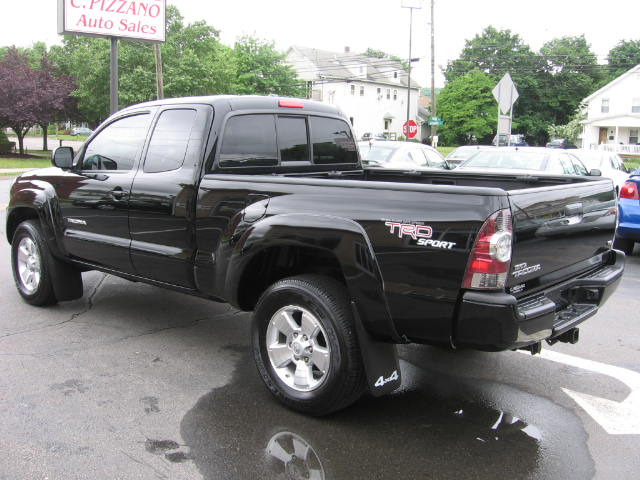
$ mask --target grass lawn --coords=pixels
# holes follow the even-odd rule
[[[7,168],[39,168],[44,167],[51,166],[51,160],[44,158],[30,158],[26,159],[14,158],[0,158],[0,168],[4,169]]]
[[[623,158],[624,164],[630,169],[628,170],[634,171],[639,168],[640,168],[640,157],[633,157],[631,158]]]
[[[445,157],[455,149],[458,148],[454,146],[446,147],[442,147],[438,146],[437,149],[444,157],[445,155]]]

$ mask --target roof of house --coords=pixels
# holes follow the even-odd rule
[[[635,73],[640,73],[640,63],[626,72],[605,85],[598,90],[587,97],[581,102],[587,103],[591,100],[596,96],[605,91],[629,76]]]
[[[362,54],[350,53],[338,53],[300,46],[292,46],[289,51],[294,51],[304,57],[314,65],[317,70],[317,76],[343,80],[363,80],[380,83],[397,85],[406,87],[408,82],[408,74],[403,68],[401,62],[388,57],[380,58],[370,57]],[[362,65],[367,65],[366,76],[362,77],[355,75],[349,67],[356,68]],[[411,88],[420,88],[419,84],[411,77]],[[393,77],[394,71],[398,73],[398,80]],[[393,82],[399,80],[398,84]]]

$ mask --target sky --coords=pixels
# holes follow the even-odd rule
[[[402,0],[238,0],[167,0],[181,11],[187,23],[203,20],[219,30],[222,42],[232,46],[236,38],[247,34],[274,41],[278,49],[286,51],[292,44],[342,53],[347,45],[352,52],[363,52],[369,47],[405,58],[409,56],[409,9],[401,7]],[[536,52],[546,42],[558,37],[584,34],[600,63],[605,63],[608,51],[621,40],[640,40],[640,0],[539,0],[533,1],[511,0],[434,0],[436,87],[445,86],[440,68],[458,57],[467,39],[471,39],[489,25],[516,33]],[[0,46],[14,45],[25,47],[42,40],[49,45],[62,42],[57,32],[57,0],[21,0],[4,3],[0,17]],[[413,78],[423,86],[430,86],[430,0],[422,0],[423,8],[413,12],[412,58],[421,58],[414,66]]]

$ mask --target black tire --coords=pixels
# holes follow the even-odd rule
[[[265,384],[278,400],[291,409],[316,416],[325,415],[344,408],[357,400],[365,390],[366,382],[364,367],[357,338],[348,296],[344,285],[330,278],[318,275],[302,275],[280,280],[266,290],[260,298],[254,311],[252,327],[252,338],[254,358],[260,375]],[[270,360],[267,348],[267,333],[270,322],[280,311],[290,307],[299,308],[309,312],[325,332],[317,335],[318,346],[325,343],[329,351],[328,367],[324,371],[312,370],[321,377],[320,384],[309,391],[301,391],[298,387],[289,385],[279,376]],[[294,368],[297,379],[296,363],[292,360],[290,368]]]
[[[16,229],[12,240],[11,257],[14,280],[19,293],[26,302],[32,305],[41,306],[56,304],[57,300],[54,292],[51,271],[51,255],[47,244],[40,230],[40,223],[36,220],[28,220],[21,223]],[[34,260],[33,265],[39,270],[39,279],[36,284],[31,284],[25,281],[20,273],[19,267],[20,247],[28,245],[34,249],[35,255],[30,257]]]
[[[627,255],[631,255],[633,252],[635,244],[634,240],[623,238],[616,236],[613,243],[613,248],[619,250],[623,251]]]

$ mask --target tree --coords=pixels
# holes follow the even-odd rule
[[[274,94],[288,96],[301,97],[305,95],[305,89],[303,83],[297,77],[295,72],[291,66],[284,64],[285,54],[277,51],[273,42],[261,40],[248,36],[244,36],[235,43],[233,51],[233,59],[235,72],[234,93],[243,94]]]
[[[68,119],[77,116],[76,100],[69,95],[77,88],[75,82],[68,76],[60,74],[59,70],[47,55],[45,51],[40,61],[40,67],[37,71],[37,87],[40,98],[36,113],[37,123],[42,129],[43,133],[43,150],[48,150],[47,135],[48,137],[48,126],[53,122]]]
[[[540,72],[541,83],[545,93],[543,100],[546,112],[551,122],[555,124],[566,124],[583,99],[596,90],[602,76],[601,68],[597,63],[597,57],[591,50],[584,35],[571,37],[567,36],[551,40],[543,45],[540,52],[546,63],[546,72]]]
[[[582,131],[582,126],[580,122],[587,116],[583,112],[577,111],[566,125],[550,125],[548,131],[550,138],[565,138],[572,143],[576,144]]]
[[[540,56],[531,51],[530,47],[522,42],[518,34],[512,34],[510,30],[498,30],[489,25],[480,35],[476,35],[472,40],[467,40],[459,58],[449,62],[444,71],[446,80],[450,81],[473,70],[477,70],[500,77],[509,72],[514,79],[521,76],[533,74],[542,70],[543,62]]]
[[[640,40],[622,40],[613,48],[609,51],[608,58],[608,82],[614,79],[640,63]]]
[[[70,110],[72,103],[69,99],[69,93],[76,87],[68,77],[60,75],[46,56],[41,59],[40,69],[36,70],[30,66],[30,59],[28,54],[11,47],[7,51],[4,58],[0,62],[0,125],[7,125],[13,130],[18,138],[19,150],[20,154],[24,154],[23,138],[33,125],[38,124],[44,125],[46,131],[47,124]]]
[[[441,91],[438,97],[438,114],[442,117],[444,124],[438,131],[443,143],[449,145],[469,143],[474,138],[483,143],[489,143],[494,133],[497,120],[497,106],[491,92],[496,83],[496,78],[478,70],[473,70],[447,83],[446,87]]]
[[[0,62],[0,125],[10,126],[18,138],[19,150],[20,154],[24,154],[23,139],[27,132],[38,121],[37,114],[40,99],[37,89],[37,74],[30,66],[26,55],[12,47],[7,50],[4,57]]]
[[[473,70],[477,70],[493,76],[498,81],[505,73],[509,72],[518,90],[520,96],[514,107],[514,119],[513,128],[527,135],[528,139],[536,143],[543,142],[546,138],[548,121],[543,114],[542,81],[541,75],[545,74],[546,70],[543,58],[531,50],[529,46],[523,43],[520,37],[509,30],[498,30],[489,25],[480,35],[476,35],[473,39],[467,40],[459,58],[449,63],[444,71],[445,77],[448,82],[460,77]],[[497,116],[497,106],[493,117]]]

